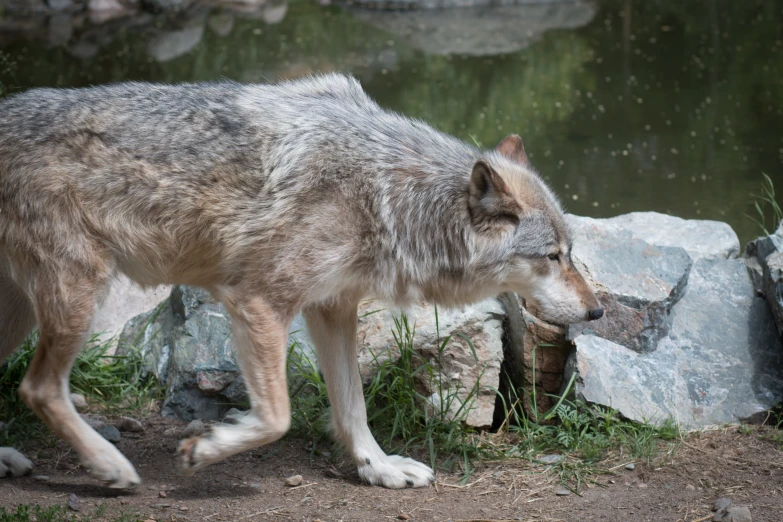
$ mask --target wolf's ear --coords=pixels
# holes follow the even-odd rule
[[[516,227],[520,221],[521,207],[510,192],[505,182],[491,166],[483,160],[479,160],[474,166],[471,175],[468,207],[473,224],[480,230],[491,230],[511,226]]]
[[[496,148],[499,153],[511,160],[528,167],[530,164],[529,160],[525,151],[523,142],[520,136],[512,133],[501,141]]]

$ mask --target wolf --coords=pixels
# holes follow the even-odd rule
[[[176,455],[184,475],[280,438],[290,426],[290,406],[286,380],[286,347],[290,321],[301,311],[314,343],[332,406],[333,431],[352,457],[362,481],[389,488],[422,487],[434,481],[433,469],[410,458],[385,454],[369,431],[356,357],[357,303],[368,295],[404,306],[424,300],[454,307],[506,292],[518,292],[545,319],[563,325],[600,317],[604,311],[571,260],[571,238],[560,203],[531,166],[519,135],[508,136],[494,150],[483,150],[377,105],[351,76],[331,74],[272,84],[252,85],[229,82],[174,85],[127,83],[80,89],[34,89],[0,101],[0,361],[16,348],[36,325],[40,334],[36,351],[18,391],[26,404],[58,435],[74,447],[89,473],[112,488],[134,488],[141,480],[129,461],[81,419],[69,399],[69,373],[111,278],[121,272],[140,285],[177,284],[203,287],[225,306],[231,317],[235,346],[253,410],[239,425],[223,425],[180,442]]]

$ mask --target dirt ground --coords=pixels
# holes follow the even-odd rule
[[[555,495],[561,483],[550,467],[517,461],[486,464],[476,470],[465,485],[459,485],[459,475],[438,471],[436,485],[425,489],[392,491],[361,484],[351,464],[328,456],[317,456],[311,464],[305,442],[289,439],[232,458],[185,478],[174,474],[174,453],[182,425],[158,418],[151,418],[142,434],[124,434],[117,447],[134,463],[144,482],[136,491],[119,494],[95,484],[78,465],[76,455],[63,444],[31,456],[35,462],[34,475],[16,479],[0,479],[0,505],[11,509],[20,504],[65,505],[72,493],[80,499],[80,519],[111,520],[123,513],[133,513],[141,520],[239,521],[243,520],[350,521],[416,520],[487,521],[513,520],[534,521],[706,521],[711,514],[711,508],[717,497],[729,497],[735,504],[749,506],[755,522],[783,521],[783,455],[778,444],[768,441],[762,432],[742,433],[735,428],[705,433],[684,440],[669,460],[651,466],[637,461],[632,471],[625,468],[633,460],[620,457],[607,465],[612,471],[595,477],[597,483],[565,496]],[[303,477],[302,486],[287,487],[284,478],[297,474]],[[102,503],[107,507],[101,517],[93,515]]]

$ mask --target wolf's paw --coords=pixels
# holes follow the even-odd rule
[[[185,476],[193,475],[196,471],[220,459],[221,458],[211,458],[215,450],[211,437],[211,432],[207,432],[206,434],[192,437],[180,441],[177,451],[178,469],[178,474]]]
[[[103,454],[89,460],[83,460],[82,466],[86,468],[91,476],[113,489],[124,489],[128,490],[136,488],[141,482],[140,478],[131,463],[123,456],[117,452],[117,454]]]
[[[31,461],[25,457],[15,449],[8,447],[0,447],[0,478],[9,476],[18,477],[28,473],[32,470],[33,465]]]
[[[400,489],[408,487],[415,488],[429,486],[434,480],[434,475],[432,469],[425,465],[412,459],[394,455],[390,456],[384,456],[380,458],[367,458],[364,464],[359,466],[358,471],[362,480],[372,485],[376,485],[392,489]]]

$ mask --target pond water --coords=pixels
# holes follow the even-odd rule
[[[759,234],[759,226],[744,214],[755,215],[751,194],[760,190],[763,172],[770,176],[783,195],[783,2],[605,0],[592,3],[551,3],[538,5],[395,12],[319,5],[312,1],[270,5],[253,13],[198,5],[176,15],[140,15],[93,25],[85,16],[23,19],[16,30],[8,14],[0,19],[0,87],[9,93],[36,86],[79,86],[124,80],[179,82],[228,78],[245,82],[259,82],[335,70],[351,72],[381,105],[421,119],[444,131],[489,147],[511,132],[521,134],[534,165],[560,195],[570,213],[600,217],[639,210],[653,210],[691,218],[727,220],[745,241]]]

